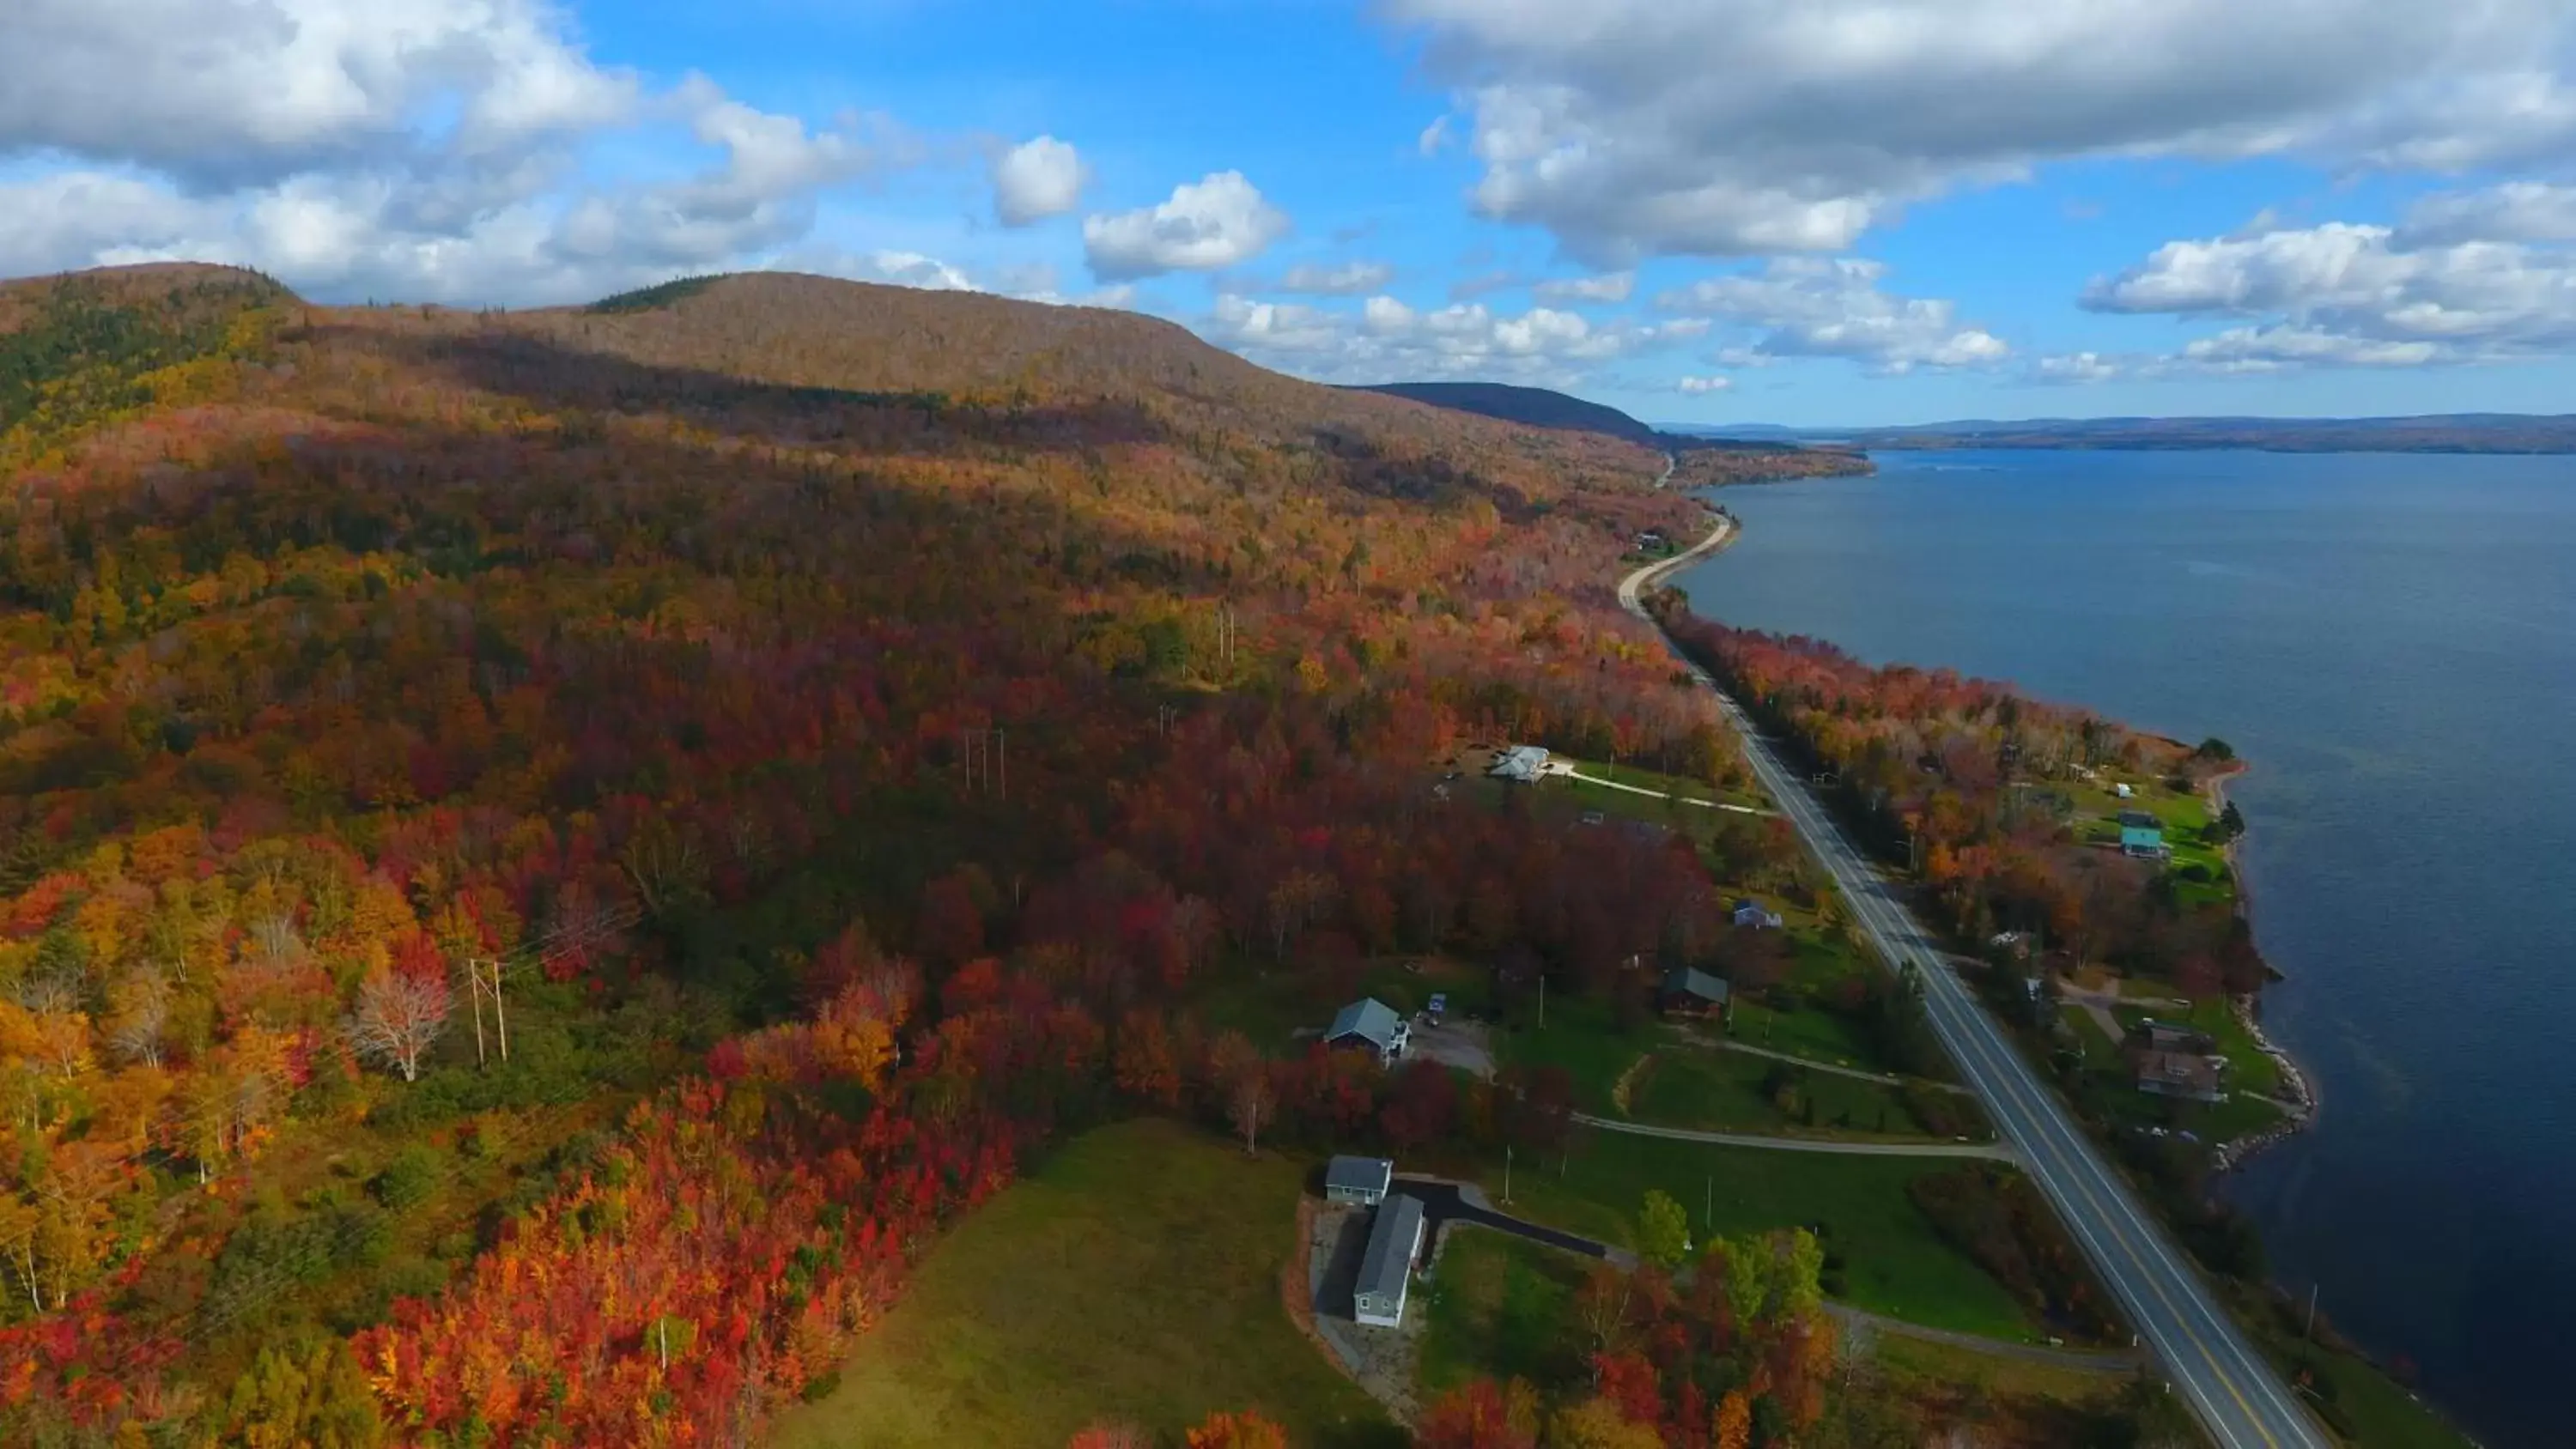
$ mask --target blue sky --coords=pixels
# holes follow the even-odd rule
[[[547,305],[696,272],[766,266],[1151,311],[1270,366],[1335,382],[1471,377],[1563,387],[1653,420],[1831,425],[1978,416],[2576,410],[2575,0],[2297,0],[2250,10],[2231,0],[1443,0],[1083,0],[997,5],[901,0],[20,0],[0,22],[0,274],[182,256],[256,264],[318,298]]]

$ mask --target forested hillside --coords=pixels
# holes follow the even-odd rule
[[[1008,1182],[1027,1152],[1068,1128],[1132,1109],[1221,1112],[1258,1078],[1283,1130],[1322,1133],[1371,1109],[1382,1084],[1303,1059],[1269,1063],[1191,1013],[1197,985],[1256,967],[1334,974],[1392,949],[1519,950],[1575,990],[1634,953],[1707,940],[1719,907],[1698,859],[1636,832],[1543,830],[1513,811],[1442,812],[1432,763],[1465,738],[1523,738],[1726,782],[1738,768],[1709,707],[1607,589],[1638,529],[1695,530],[1698,508],[1653,487],[1654,453],[1593,435],[1536,431],[1280,378],[1140,317],[769,275],[680,284],[586,308],[512,314],[310,307],[258,277],[212,269],[143,269],[0,288],[0,1285],[0,1442],[304,1443],[734,1442],[832,1371],[945,1221]]]

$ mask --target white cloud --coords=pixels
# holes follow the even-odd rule
[[[1005,226],[1018,227],[1076,210],[1089,173],[1073,145],[1043,134],[997,155],[990,165],[997,217]]]
[[[1444,113],[1435,119],[1421,131],[1417,140],[1417,152],[1424,157],[1433,157],[1446,148],[1451,141],[1450,130],[1451,117]]]
[[[2032,380],[2057,383],[2086,383],[2107,381],[2124,375],[2129,369],[2119,361],[2093,351],[2084,351],[2071,354],[2043,356],[2035,360],[2031,370]]]
[[[818,197],[856,178],[917,160],[920,147],[883,119],[843,115],[823,125],[739,103],[702,76],[656,92],[627,71],[593,64],[554,4],[527,0],[14,0],[0,45],[0,163],[17,162],[0,184],[0,272],[48,271],[141,260],[192,258],[260,267],[316,297],[523,303],[579,300],[687,271],[757,265],[811,232]],[[675,174],[670,142],[707,156],[695,174]]]
[[[1177,270],[1213,270],[1250,262],[1289,230],[1289,217],[1268,202],[1240,172],[1226,171],[1176,187],[1169,200],[1149,208],[1086,218],[1083,227],[1086,255],[1095,274],[1107,281],[1131,280]]]
[[[1706,395],[1724,391],[1732,387],[1732,379],[1722,376],[1683,376],[1675,383],[1676,391],[1686,395]]]
[[[2576,242],[2576,187],[2535,182],[2514,182],[2478,191],[2441,193],[2424,199],[2410,209],[2395,241],[2407,245],[2442,244],[2473,240],[2536,242]]]
[[[2350,336],[2307,327],[2279,325],[2256,328],[2236,328],[2186,344],[2180,356],[2181,362],[2206,370],[2224,372],[2274,371],[2285,367],[2309,365],[2403,367],[2423,365],[2441,359],[2442,349],[2429,341],[2401,342]]]
[[[2011,354],[2008,345],[1984,329],[1960,322],[1950,300],[1895,297],[1878,290],[1885,266],[1865,259],[1773,258],[1761,271],[1708,278],[1657,296],[1657,307],[1762,330],[1753,350],[1769,357],[1836,357],[1854,360],[1883,373],[1903,373],[1919,367],[1974,367],[1999,363]]]
[[[624,120],[638,105],[642,90],[631,73],[594,66],[567,34],[554,7],[531,0],[12,0],[0,51],[0,150],[48,151],[165,171],[199,189],[275,182],[318,165],[401,160],[429,147],[486,158]]]
[[[2250,323],[2185,347],[2178,360],[2202,367],[2250,370],[2307,364],[2397,366],[2543,355],[2576,349],[2576,250],[2523,240],[2555,235],[2567,219],[2555,211],[2565,198],[2549,188],[2507,188],[2429,201],[2403,228],[2333,222],[2299,229],[2267,223],[2229,237],[2171,241],[2119,276],[2098,280],[2083,293],[2082,304],[2095,311],[2241,319]]]
[[[1913,200],[2024,175],[2048,161],[2079,157],[2295,155],[2332,165],[2456,169],[2562,156],[2576,132],[2576,94],[2565,74],[2576,45],[2576,10],[2563,0],[2458,0],[2451,4],[2324,0],[2246,5],[2237,0],[1699,0],[1384,0],[1380,13],[1423,41],[1426,69],[1452,89],[1483,171],[1471,199],[1487,217],[1548,227],[1575,255],[1612,267],[1655,253],[1734,255],[1840,250]]]
[[[1268,366],[1320,380],[1347,382],[1458,379],[1503,380],[1554,386],[1574,386],[1601,362],[1704,334],[1705,323],[1689,318],[1651,325],[1627,321],[1596,323],[1577,313],[1538,306],[1520,314],[1500,314],[1478,304],[1456,304],[1424,311],[1387,295],[1369,297],[1356,313],[1302,304],[1261,302],[1227,293],[1198,325],[1202,335]]]
[[[1301,264],[1290,267],[1273,290],[1285,292],[1318,295],[1359,295],[1381,288],[1394,278],[1394,268],[1386,263],[1373,261],[1354,261],[1335,266]]]
[[[1627,301],[1634,292],[1635,278],[1632,272],[1623,271],[1589,277],[1544,280],[1534,284],[1533,293],[1539,301],[1555,303],[1619,303]]]

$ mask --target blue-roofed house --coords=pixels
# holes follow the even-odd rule
[[[1338,1049],[1365,1049],[1373,1052],[1381,1064],[1390,1063],[1402,1054],[1409,1043],[1409,1025],[1394,1009],[1372,997],[1349,1004],[1339,1011],[1324,1035],[1325,1045]]]
[[[1388,1197],[1376,1210],[1364,1251],[1354,1294],[1355,1319],[1364,1326],[1400,1327],[1412,1269],[1421,1247],[1427,1226],[1422,1202],[1408,1195],[1398,1194]]]
[[[1780,915],[1767,909],[1757,899],[1746,897],[1735,900],[1731,918],[1735,925],[1756,929],[1780,929],[1784,923]]]

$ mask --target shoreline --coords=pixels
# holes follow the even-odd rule
[[[2214,1183],[2263,1152],[2311,1129],[2322,1114],[2323,1100],[2307,1070],[2262,1028],[2258,993],[2229,996],[2229,1008],[2259,1050],[2279,1067],[2284,1089],[2279,1100],[2290,1108],[2289,1119],[2272,1127],[2222,1144],[2213,1152],[2211,1174]],[[2237,914],[2252,928],[2254,901],[2239,858],[2240,839],[2227,841],[2221,852],[2237,889]],[[2252,767],[2239,760],[2236,767],[2211,778],[2205,789],[2213,820],[2227,807],[2227,781]],[[2288,979],[2264,959],[2265,972],[2274,982]]]
[[[2284,1090],[2279,1100],[2290,1109],[2288,1119],[2272,1127],[2228,1141],[2213,1149],[2210,1176],[2213,1192],[2217,1182],[2259,1154],[2311,1129],[2322,1113],[2323,1098],[2308,1070],[2262,1028],[2258,995],[2229,995],[2229,1007],[2259,1050],[2279,1066]],[[1635,571],[1619,584],[1619,603],[1635,612],[1639,596],[1669,573],[1716,554],[1734,542],[1739,522],[1722,505],[1710,504],[1715,523],[1710,533],[1689,549]],[[2230,841],[2221,849],[2237,893],[2237,914],[2252,926],[2252,898],[2238,855],[2240,841]],[[2213,820],[2227,807],[2226,782],[2252,767],[2241,760],[2204,786]],[[1710,493],[1721,487],[1753,486],[1756,480],[1737,480],[1701,489]],[[2265,973],[2274,982],[2288,979],[2265,959]],[[1793,477],[1765,482],[1808,481]]]

